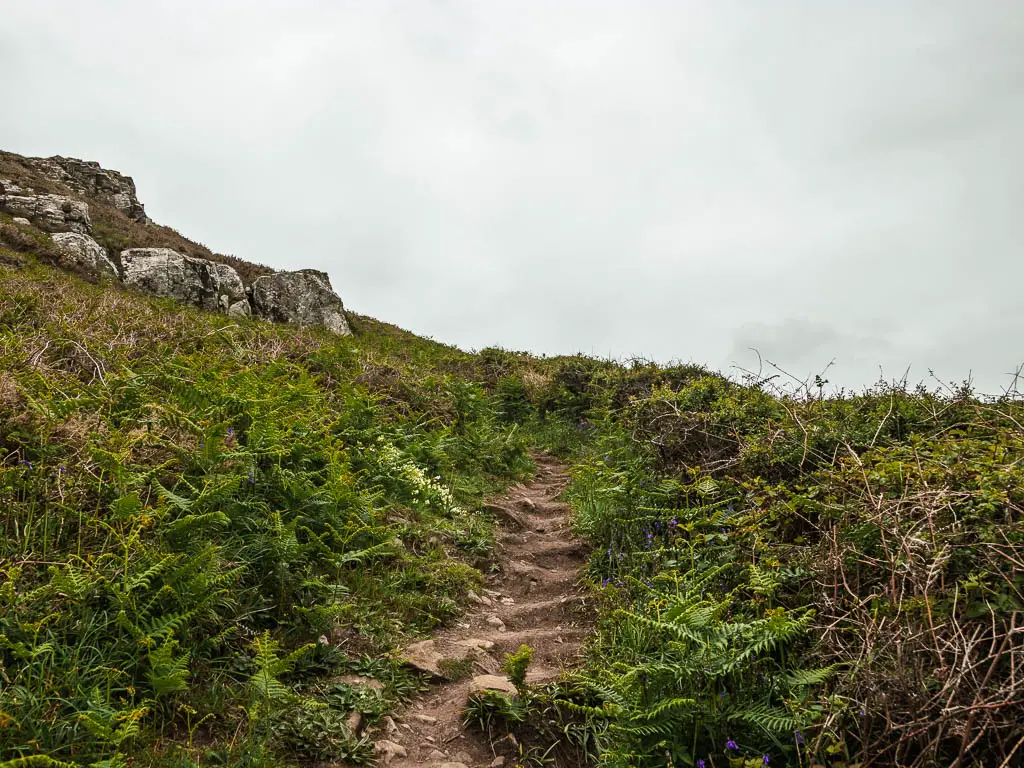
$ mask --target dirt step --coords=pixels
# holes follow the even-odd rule
[[[582,564],[585,560],[586,547],[582,542],[561,540],[538,541],[533,547],[523,547],[527,550],[523,554],[523,560],[544,568],[556,566],[562,561],[570,561],[576,565]]]
[[[509,562],[502,577],[502,592],[513,597],[528,595],[538,599],[542,596],[557,594],[565,594],[572,591],[573,586],[578,578],[578,570],[574,568],[568,569],[547,568],[521,559]]]
[[[576,595],[560,596],[533,602],[518,603],[505,609],[500,615],[508,630],[530,629],[543,625],[564,624],[576,614],[584,610],[582,596]]]
[[[534,649],[533,662],[537,667],[558,667],[561,663],[577,658],[580,654],[580,642],[587,633],[583,628],[565,625],[561,628],[516,630],[504,633],[499,637],[494,637],[495,647],[492,651],[496,658],[503,659],[506,653],[515,653],[524,643]]]

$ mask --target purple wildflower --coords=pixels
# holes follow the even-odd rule
[[[669,527],[674,528],[678,527],[678,522],[676,518],[672,518],[669,523]]]
[[[251,485],[255,485],[255,480],[254,471],[250,470],[248,474],[248,479]]]
[[[796,742],[798,745],[802,745],[804,741],[804,737],[803,737],[801,732],[797,730],[795,733]]]
[[[19,464],[27,467],[30,471],[34,469],[33,465],[30,461],[26,460],[21,460],[20,459]]]
[[[702,759],[698,759],[696,763],[696,768],[706,768],[706,762]]]
[[[602,587],[607,587],[610,581],[610,578],[605,578],[602,582]]]
[[[727,741],[725,746],[726,750],[738,750],[739,748],[736,742],[731,739],[727,740]]]
[[[59,466],[59,472],[63,473],[67,472],[67,467],[63,464]]]
[[[769,765],[770,761],[769,755],[765,753],[762,757],[762,761],[765,766]]]

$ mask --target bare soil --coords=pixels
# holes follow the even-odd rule
[[[513,487],[506,495],[485,506],[497,517],[501,528],[495,560],[497,571],[488,577],[478,603],[453,627],[441,631],[432,638],[440,652],[465,645],[467,641],[493,643],[482,658],[478,658],[472,675],[491,673],[505,679],[500,669],[505,653],[514,652],[524,643],[534,649],[527,682],[552,682],[578,662],[581,645],[592,624],[582,591],[577,586],[579,571],[586,558],[585,544],[571,536],[568,505],[558,500],[568,481],[565,467],[549,456],[536,454],[537,473],[530,483]],[[395,725],[387,721],[375,736],[403,746],[407,756],[381,754],[381,763],[396,768],[427,766],[482,768],[491,765],[499,755],[509,755],[512,745],[507,741],[493,747],[482,733],[464,728],[460,718],[472,686],[472,676],[454,681],[440,681],[394,716]]]

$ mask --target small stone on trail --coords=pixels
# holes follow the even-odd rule
[[[399,729],[393,718],[389,716],[386,716],[381,719],[381,725],[383,728],[386,735],[390,737],[399,734]]]
[[[443,761],[447,760],[447,754],[439,750],[433,749],[427,756],[426,760],[433,762]]]
[[[346,720],[346,726],[350,735],[354,737],[359,736],[362,727],[363,719],[362,713],[356,711],[351,712]]]
[[[472,758],[467,752],[461,751],[456,753],[454,757],[454,762],[468,764],[473,762]]]
[[[470,589],[467,593],[467,599],[471,602],[478,605],[488,606],[488,607],[493,605],[493,601],[488,597],[479,595]]]
[[[488,651],[492,650],[495,646],[494,642],[487,640],[475,638],[465,638],[467,639],[456,640],[454,644],[458,645]]]
[[[493,616],[488,617],[486,621],[487,624],[496,628],[500,632],[504,632],[506,629],[505,625],[501,619],[495,615],[491,615]]]
[[[413,714],[412,719],[425,724],[437,724],[437,718],[428,715],[420,714]]]
[[[495,690],[510,694],[516,694],[517,691],[513,683],[505,677],[494,675],[480,675],[474,677],[469,685],[469,693],[471,694],[488,690]]]
[[[404,662],[418,671],[425,672],[437,678],[444,678],[438,663],[444,658],[438,651],[433,640],[425,640],[409,646],[404,650],[403,655]]]
[[[515,604],[515,600],[513,598],[507,597],[502,597],[501,600],[502,604],[508,605],[512,605]]]
[[[383,690],[384,686],[380,681],[369,677],[359,675],[351,674],[335,678],[336,681],[355,688],[367,688],[373,690]]]
[[[505,756],[498,756],[490,763],[489,768],[503,768],[505,764]]]
[[[406,748],[395,742],[384,740],[374,743],[374,752],[382,757],[384,765],[390,764],[395,757],[404,758],[408,756]]]

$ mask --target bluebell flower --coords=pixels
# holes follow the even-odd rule
[[[610,579],[609,578],[605,578],[602,582],[602,587],[607,587],[610,581]]]
[[[67,468],[65,464],[64,466],[63,464],[59,466],[59,472],[67,472]]]
[[[30,471],[34,469],[33,465],[30,461],[26,460],[21,460],[20,459],[19,464],[27,467]]]
[[[251,485],[254,485],[255,483],[254,471],[250,470],[248,474],[248,479]]]
[[[706,764],[705,760],[701,759],[698,759],[696,763],[696,768],[706,768]]]
[[[736,742],[730,739],[728,739],[725,746],[726,750],[738,750],[739,748]]]
[[[678,526],[678,522],[676,518],[672,518],[669,523],[669,527],[674,528]]]
[[[799,730],[798,729],[795,733],[796,742],[798,745],[802,745],[804,741],[804,738]]]
[[[762,757],[762,761],[765,766],[769,765],[770,761],[769,755],[765,754]]]

